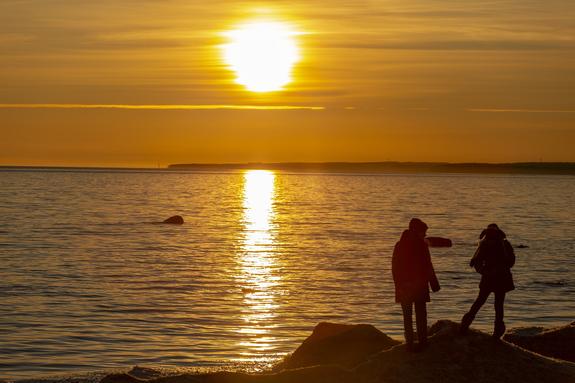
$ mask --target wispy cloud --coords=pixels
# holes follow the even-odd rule
[[[422,39],[409,41],[405,39],[401,41],[393,40],[364,42],[352,39],[345,41],[339,41],[324,43],[324,46],[346,49],[403,50],[416,50],[475,51],[530,51],[553,50],[567,50],[575,48],[575,43],[570,41],[556,41],[546,40],[540,41],[522,40],[518,39],[514,40],[484,40],[470,39],[452,40],[438,38],[434,40],[426,40]]]
[[[471,112],[494,113],[575,113],[575,110],[562,110],[540,109],[521,109],[499,108],[474,108],[472,109],[466,109],[466,111]]]
[[[166,104],[153,105],[141,104],[143,105],[123,104],[0,104],[0,109],[116,109],[139,110],[229,110],[322,110],[326,107],[320,106],[277,105],[200,105],[164,105]]]

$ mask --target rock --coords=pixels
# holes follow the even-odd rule
[[[429,247],[452,247],[452,242],[451,240],[447,238],[437,237],[426,237],[425,239],[428,244]]]
[[[526,248],[530,247],[529,246],[522,244],[520,244],[516,246],[514,247],[520,249]]]
[[[184,222],[184,221],[183,217],[179,215],[174,215],[176,216],[172,216],[163,221],[162,223],[167,224],[183,224]]]
[[[361,381],[393,383],[415,383],[432,382],[457,383],[461,382],[470,383],[558,383],[575,382],[575,365],[542,357],[500,340],[494,340],[490,335],[471,329],[465,337],[458,334],[460,324],[449,321],[439,321],[429,328],[429,345],[422,353],[407,353],[404,344],[379,353],[356,369]]]
[[[335,364],[349,368],[353,367],[375,353],[392,347],[400,343],[384,334],[373,326],[364,324],[354,325],[348,325],[323,322],[317,325],[310,336],[288,357],[277,368],[291,369],[318,365]]]
[[[545,329],[541,327],[527,327],[514,329],[506,333],[503,339],[526,349],[545,356],[566,360],[571,362],[575,362],[575,321],[569,325],[557,328],[549,329]]]
[[[102,379],[99,383],[356,383],[357,376],[351,371],[335,366],[314,366],[308,368],[289,370],[280,373],[264,374],[250,374],[226,371],[196,375],[186,374],[174,376],[170,376],[149,380],[144,380],[125,374],[111,374]]]
[[[459,324],[451,321],[439,321],[429,328],[429,345],[424,351],[417,353],[407,352],[405,345],[393,340],[370,325],[344,325],[320,323],[298,349],[283,364],[283,370],[273,373],[250,374],[224,371],[214,373],[167,376],[145,380],[126,374],[113,374],[102,379],[101,383],[357,383],[429,383],[433,382],[452,383],[570,383],[575,382],[575,364],[565,361],[547,358],[523,349],[506,341],[494,340],[490,335],[471,329],[466,336],[459,335]],[[292,368],[307,365],[311,367]]]
[[[162,375],[159,371],[149,368],[137,366],[134,366],[128,373],[130,376],[141,379],[148,379],[157,378],[161,376]]]
[[[130,383],[143,382],[144,380],[137,378],[125,373],[113,373],[115,374],[110,374],[106,376],[100,380],[100,383]]]

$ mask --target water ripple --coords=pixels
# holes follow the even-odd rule
[[[65,373],[140,364],[172,366],[215,366],[232,361],[266,363],[293,350],[319,321],[371,323],[393,337],[402,338],[401,312],[395,303],[389,263],[393,246],[411,216],[419,216],[430,225],[430,234],[452,238],[453,248],[432,250],[434,264],[443,287],[429,306],[429,320],[459,319],[475,298],[479,277],[468,265],[482,227],[491,222],[499,222],[514,244],[528,244],[527,248],[517,249],[517,264],[514,270],[517,289],[507,296],[506,313],[508,326],[563,324],[574,320],[575,266],[571,259],[575,245],[575,184],[573,177],[504,176],[486,177],[480,175],[390,176],[306,175],[258,173],[228,174],[25,171],[0,174],[0,355],[1,378],[30,378],[50,373]],[[488,304],[477,317],[477,327],[490,331],[494,313]],[[151,224],[174,214],[181,214],[187,221],[182,227]]]

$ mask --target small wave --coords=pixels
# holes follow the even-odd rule
[[[538,285],[542,285],[552,287],[560,287],[567,286],[568,284],[568,282],[564,280],[550,281],[539,281],[537,280],[531,283]]]

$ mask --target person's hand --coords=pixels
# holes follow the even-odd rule
[[[435,281],[431,281],[430,285],[433,292],[437,292],[440,291],[441,288],[439,283],[436,279]]]

